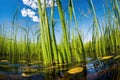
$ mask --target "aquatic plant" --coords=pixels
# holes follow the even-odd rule
[[[38,6],[39,22],[40,22],[35,31],[31,28],[35,27],[30,25],[25,26],[21,26],[17,21],[16,17],[18,8],[17,8],[13,17],[13,21],[10,28],[9,32],[10,37],[6,36],[5,30],[5,26],[8,26],[1,23],[0,28],[0,55],[6,55],[4,56],[0,56],[0,60],[5,59],[6,59],[12,63],[27,63],[29,67],[29,65],[37,64],[42,65],[42,64],[46,67],[55,66],[59,64],[68,64],[66,65],[72,64],[70,65],[79,64],[83,64],[84,68],[86,68],[86,57],[91,57],[96,59],[101,58],[105,56],[115,55],[119,54],[120,50],[120,27],[119,29],[120,23],[120,15],[119,2],[120,1],[116,0],[117,1],[111,0],[112,10],[108,7],[105,8],[105,13],[108,13],[104,15],[105,21],[105,23],[102,23],[97,16],[95,6],[92,0],[88,1],[90,7],[93,15],[92,32],[92,40],[85,43],[84,42],[83,37],[81,32],[80,34],[79,27],[77,17],[75,11],[74,3],[73,0],[69,0],[68,6],[67,7],[69,15],[69,19],[65,19],[65,13],[60,0],[52,1],[50,9],[50,16],[48,16],[47,9],[48,7],[45,0],[43,2],[44,6],[43,4],[42,6],[40,0],[36,0],[38,1]],[[54,8],[56,7],[53,5],[57,5],[57,7],[59,15],[60,20],[57,21],[60,22],[62,31],[61,29],[62,35],[61,40],[58,45],[57,43],[55,29],[56,23],[57,23],[54,17],[55,13]],[[71,29],[70,23],[71,25],[73,21],[75,23],[72,28],[72,32],[70,29]],[[19,31],[21,35],[18,35]],[[33,30],[33,34],[32,32],[31,30]],[[79,63],[82,62],[84,63]]]

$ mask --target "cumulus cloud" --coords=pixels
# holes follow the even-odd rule
[[[38,7],[37,0],[22,0],[24,5],[26,5],[32,8],[33,9],[37,9]],[[53,3],[53,0],[46,0],[46,5],[47,7],[51,7]],[[40,0],[42,7],[44,4],[44,0]],[[56,0],[54,0],[55,4],[55,7],[56,5],[57,7]]]
[[[38,0],[22,0],[24,5],[26,5],[34,9],[37,9],[38,8],[37,1]]]
[[[39,20],[38,16],[35,16],[36,13],[30,9],[26,9],[24,7],[21,11],[21,13],[23,17],[27,17],[27,16],[31,18],[34,22],[38,22]]]
[[[37,0],[22,0],[24,5],[31,7],[32,9],[26,9],[24,8],[21,10],[21,13],[23,17],[27,17],[27,16],[30,17],[32,19],[32,21],[37,22],[39,21],[39,19],[38,16],[36,16],[36,12],[33,11],[38,8]],[[53,6],[53,1],[55,2],[54,4],[56,4],[54,6],[57,6],[56,0],[46,0],[46,5],[47,7],[52,7]],[[44,5],[44,0],[40,0],[42,6]],[[32,10],[33,9],[33,10]]]
[[[32,3],[31,6],[31,8],[36,9],[38,8],[37,3]]]
[[[22,0],[23,2],[23,4],[30,6],[32,2],[32,0]]]
[[[24,7],[21,11],[22,16],[25,17],[27,16],[27,11]]]
[[[32,18],[35,14],[35,12],[30,9],[26,9],[28,16]]]
[[[33,16],[32,19],[34,22],[39,22],[39,18],[37,16]]]

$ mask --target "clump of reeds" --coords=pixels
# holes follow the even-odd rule
[[[93,15],[92,37],[92,41],[90,41],[86,43],[83,42],[83,38],[79,30],[78,23],[76,15],[74,8],[74,4],[73,0],[69,0],[68,8],[69,16],[69,20],[66,19],[65,16],[61,1],[59,0],[56,1],[60,20],[59,22],[60,22],[62,30],[62,36],[61,41],[58,45],[57,43],[55,33],[55,23],[56,23],[54,19],[54,0],[50,9],[51,12],[50,19],[47,12],[46,0],[44,0],[44,4],[42,7],[40,0],[38,0],[38,12],[40,19],[40,23],[37,28],[39,28],[33,33],[35,34],[31,36],[31,26],[26,27],[22,26],[19,25],[16,19],[15,15],[17,15],[17,8],[13,19],[12,26],[9,32],[10,32],[10,37],[5,36],[5,31],[3,27],[7,25],[1,25],[0,28],[0,55],[6,55],[6,57],[10,62],[14,63],[21,62],[31,64],[33,61],[34,65],[36,60],[39,61],[35,63],[44,64],[46,66],[48,66],[53,65],[61,63],[68,64],[72,64],[72,62],[78,63],[83,61],[85,65],[86,63],[86,56],[89,57],[97,58],[113,54],[119,54],[120,50],[120,27],[119,29],[120,23],[120,12],[119,5],[120,1],[116,0],[117,1],[111,0],[112,10],[108,7],[105,8],[105,13],[109,13],[105,16],[105,24],[102,24],[97,17],[96,11],[94,4],[92,0],[88,0]],[[75,24],[73,28],[73,31],[69,31],[70,27],[67,23],[72,24],[72,20]],[[18,35],[18,34],[21,30],[22,35]],[[19,40],[17,40],[17,37],[19,37]],[[71,37],[70,33],[71,34],[73,35]],[[101,24],[103,25],[99,25],[99,23]]]

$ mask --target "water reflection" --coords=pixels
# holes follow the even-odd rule
[[[7,60],[0,60],[0,80],[86,80],[84,79],[91,80],[119,80],[120,70],[119,66],[120,66],[119,60],[120,58],[119,56],[114,56],[116,57],[110,56],[105,56],[107,57],[100,58],[100,59],[89,62],[86,64],[87,76],[84,76],[84,72],[85,70],[81,64],[81,63],[75,65],[61,64],[57,64],[47,67],[42,66],[44,65],[40,65],[40,61],[36,61],[35,63],[31,64],[26,64],[26,61],[20,61],[19,63],[15,64],[13,64]],[[88,60],[90,61],[90,57]]]

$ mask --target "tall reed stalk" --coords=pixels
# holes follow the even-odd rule
[[[53,1],[51,8],[51,21],[52,33],[52,41],[53,39],[52,44],[53,52],[54,56],[53,54],[54,58],[54,62],[57,63],[58,63],[58,51],[56,41],[54,28],[55,27],[54,16],[54,3]]]
[[[92,35],[92,41],[93,45],[92,43],[93,47],[93,52],[96,59],[97,57],[99,52],[98,51],[98,46],[97,41],[99,37],[99,32],[98,28],[99,26],[97,17],[95,8],[92,0],[88,0],[90,1],[88,2],[92,11],[94,16],[93,21]]]
[[[66,24],[63,10],[62,5],[60,0],[57,0],[58,10],[61,24],[63,33],[63,37],[62,35],[63,39],[63,45],[64,43],[63,47],[65,48],[65,53],[67,54],[67,58],[68,64],[71,63],[71,54],[70,47],[67,35]]]

